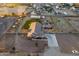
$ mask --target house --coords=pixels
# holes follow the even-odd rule
[[[42,31],[41,32],[42,28],[42,25],[40,23],[36,22],[32,22],[29,29],[30,30],[27,35],[28,37],[32,37],[32,34],[36,33],[37,34],[41,33]]]
[[[38,15],[33,11],[33,13],[32,11],[30,17],[33,18],[42,18]]]

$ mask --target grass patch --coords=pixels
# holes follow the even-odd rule
[[[24,25],[23,28],[25,29],[29,29],[30,26],[32,22],[37,22],[41,23],[40,19],[34,18],[27,20]]]

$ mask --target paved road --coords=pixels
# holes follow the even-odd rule
[[[16,18],[14,17],[7,17],[5,18],[4,18],[0,20],[1,26],[0,25],[1,29],[0,27],[1,35],[0,36],[3,36],[14,23]]]

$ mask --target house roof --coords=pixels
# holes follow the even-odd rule
[[[35,30],[36,33],[40,33],[41,31],[41,27],[42,27],[40,23],[36,23]]]
[[[31,25],[29,29],[32,29],[30,30],[32,31],[28,32],[28,36],[30,36],[35,33],[37,34],[41,32],[41,29],[42,25],[41,24],[37,22],[33,22],[32,24],[31,22]]]

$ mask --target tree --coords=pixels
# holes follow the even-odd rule
[[[36,41],[35,46],[38,47],[38,43]]]
[[[12,13],[12,16],[15,16],[15,13]]]

